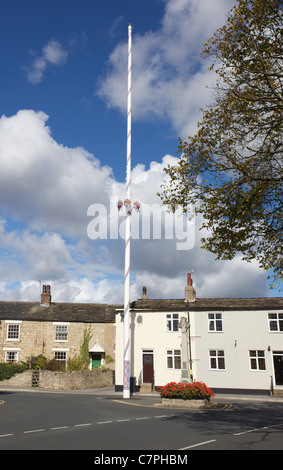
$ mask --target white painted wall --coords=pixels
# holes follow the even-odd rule
[[[135,313],[131,313],[131,376],[136,378],[137,385],[142,378],[142,350],[153,350],[154,358],[155,385],[164,385],[169,382],[174,381],[180,381],[181,375],[181,370],[167,369],[167,350],[172,349],[181,349],[181,332],[170,332],[166,331],[166,312],[157,312],[151,313],[147,312]],[[116,351],[115,355],[116,361],[116,384],[122,385],[123,381],[123,369],[122,365],[123,347],[123,320],[121,314],[116,314]],[[185,312],[180,312],[180,317]]]
[[[270,388],[271,376],[273,376],[273,362],[272,351],[279,350],[283,350],[283,332],[269,332],[268,311],[227,311],[222,313],[223,321],[223,332],[209,332],[208,327],[207,312],[197,312],[193,314],[195,318],[195,331],[198,336],[194,342],[194,362],[196,374],[196,379],[205,382],[209,387],[244,389],[264,389],[268,390]],[[220,349],[225,351],[225,370],[210,370],[209,351],[213,349]],[[265,356],[266,370],[251,370],[249,352],[251,350],[264,350]]]
[[[222,311],[223,327],[223,332],[209,332],[208,325],[208,311],[201,312],[190,312],[192,343],[193,375],[194,379],[204,382],[211,388],[250,389],[269,390],[272,376],[275,385],[273,366],[273,351],[283,351],[283,332],[269,332],[268,314],[273,311]],[[181,381],[181,370],[167,369],[167,349],[181,349],[181,331],[175,332],[166,332],[166,312],[142,312],[131,313],[131,377],[136,377],[137,385],[142,377],[142,350],[147,349],[154,351],[155,386],[164,385],[170,381]],[[123,385],[123,320],[119,312],[116,316],[116,385]],[[266,370],[250,370],[249,350],[265,350],[265,356]],[[209,351],[215,349],[225,351],[225,370],[210,370]],[[179,311],[179,318],[186,315],[184,311]],[[275,313],[283,313],[282,310]]]

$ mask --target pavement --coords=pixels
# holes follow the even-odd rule
[[[0,395],[3,393],[23,392],[40,393],[49,393],[82,394],[111,396],[118,399],[123,399],[123,392],[116,392],[114,387],[83,389],[64,390],[48,389],[34,387],[30,388],[14,387],[0,387]],[[225,401],[237,401],[241,400],[244,401],[267,402],[272,402],[283,403],[283,397],[279,397],[261,394],[255,394],[257,395],[240,393],[234,394],[227,393],[225,394],[217,393],[213,399],[216,403],[218,400]],[[137,392],[132,394],[129,400],[133,400],[150,398],[160,402],[160,396],[158,392],[144,393]]]

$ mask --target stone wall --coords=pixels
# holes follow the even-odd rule
[[[96,369],[91,371],[69,371],[61,372],[57,371],[39,370],[39,388],[62,390],[82,389],[95,388],[101,388],[113,386],[113,371],[100,369]],[[32,388],[32,371],[28,370],[15,376],[8,380],[0,381],[0,387],[6,387]]]
[[[15,375],[9,379],[4,380],[0,381],[0,387],[5,387],[7,386],[12,387],[27,388],[32,386],[32,370],[28,370],[26,371]]]

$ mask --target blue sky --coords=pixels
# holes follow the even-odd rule
[[[107,0],[103,2],[95,0],[74,0],[57,2],[53,0],[46,2],[31,0],[24,2],[13,0],[4,4],[1,9],[1,33],[2,39],[0,49],[3,68],[1,92],[2,114],[13,115],[20,109],[43,110],[49,117],[48,124],[56,141],[70,147],[82,146],[106,164],[111,166],[117,177],[122,177],[124,171],[125,137],[125,120],[123,115],[115,109],[109,109],[104,100],[96,95],[109,68],[109,57],[116,45],[127,40],[127,28],[129,21],[133,24],[135,36],[159,29],[166,3],[162,0],[146,0],[133,2],[126,0]],[[162,122],[156,121],[150,125],[146,122],[140,122],[136,128],[133,149],[135,161],[147,164],[154,158],[161,157],[169,151],[174,152],[176,148],[176,134],[172,132],[164,115]],[[42,49],[52,41],[58,43],[67,56],[57,65],[48,64],[36,83],[27,78],[36,59],[42,57]],[[146,141],[147,145],[140,146],[139,141]]]
[[[194,133],[201,115],[199,109],[211,100],[209,88],[215,77],[208,69],[209,64],[199,58],[206,39],[225,22],[226,14],[233,4],[233,0],[104,0],[72,0],[26,1],[13,0],[2,3],[0,13],[0,43],[1,73],[0,104],[0,300],[38,300],[39,282],[52,284],[53,301],[100,302],[123,302],[124,243],[122,238],[93,239],[88,235],[92,212],[88,209],[97,203],[105,206],[108,230],[111,224],[111,202],[124,197],[126,164],[127,46],[129,21],[133,26],[132,194],[143,204],[161,204],[156,195],[164,178],[162,170],[166,164],[175,162],[178,139]],[[217,262],[212,255],[201,250],[198,229],[201,221],[195,220],[189,250],[177,250],[176,239],[139,239],[132,242],[131,300],[139,297],[145,284],[150,297],[183,297],[187,271],[192,271],[197,293],[201,297],[235,297],[277,295],[267,290],[266,274],[259,269],[256,262],[249,264],[242,262],[239,257],[230,262]]]

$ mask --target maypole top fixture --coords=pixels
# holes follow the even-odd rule
[[[140,203],[137,201],[136,201],[132,204],[130,199],[125,198],[124,202],[121,200],[118,201],[117,205],[118,211],[122,210],[123,206],[125,207],[127,215],[131,215],[132,213],[133,208],[136,212],[140,212]]]

